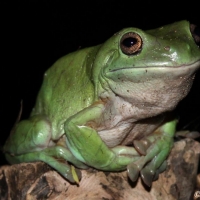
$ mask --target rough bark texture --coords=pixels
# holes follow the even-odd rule
[[[196,188],[197,173],[200,149],[200,144],[190,139],[186,139],[175,143],[174,147],[168,159],[168,165],[167,170],[160,175],[158,180],[154,182],[151,188],[145,187],[139,178],[135,184],[128,180],[126,172],[116,173],[106,173],[92,169],[82,171],[82,179],[79,186],[70,184],[55,171],[42,162],[29,163],[25,163],[8,166],[2,166],[0,169],[0,200],[9,199],[16,200],[20,199],[25,200],[55,199],[84,200],[136,200],[134,199],[141,200],[187,200],[192,199]]]

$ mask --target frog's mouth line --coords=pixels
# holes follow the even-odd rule
[[[147,69],[145,70],[154,69],[152,68],[157,69],[170,69],[185,68],[183,69],[188,68],[186,69],[190,68],[188,69],[195,68],[193,69],[200,67],[200,59],[190,64],[185,64],[177,66],[168,66],[164,65],[160,66],[151,66],[133,67],[129,68],[131,67],[124,67],[116,69],[111,70],[105,73],[107,73],[114,72],[122,70],[127,70],[142,69]]]

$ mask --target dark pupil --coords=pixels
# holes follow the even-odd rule
[[[124,46],[129,47],[130,47],[136,44],[137,43],[137,39],[135,38],[130,37],[125,39],[124,39],[122,43],[123,43]]]

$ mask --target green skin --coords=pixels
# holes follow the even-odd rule
[[[137,28],[126,28],[117,33],[101,45],[96,46],[76,51],[61,58],[44,74],[44,80],[38,95],[37,100],[29,119],[18,122],[12,130],[9,138],[4,146],[4,150],[7,160],[12,163],[43,161],[52,167],[71,182],[77,182],[81,178],[79,170],[71,167],[71,163],[78,168],[85,169],[89,166],[104,171],[121,171],[127,169],[130,179],[135,181],[140,173],[145,183],[150,186],[152,182],[164,168],[166,159],[173,145],[173,139],[175,132],[177,120],[168,118],[167,113],[175,108],[179,101],[185,97],[189,91],[196,71],[200,66],[200,49],[195,43],[190,31],[189,23],[185,20],[153,30],[143,31]],[[125,44],[123,37],[129,32],[135,32],[140,39],[134,42],[140,45],[134,54],[122,49]]]

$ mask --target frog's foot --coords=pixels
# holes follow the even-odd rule
[[[76,183],[79,184],[79,180],[81,179],[81,174],[80,170],[77,169],[70,165],[68,162],[72,163],[79,168],[85,169],[89,167],[79,161],[73,156],[69,150],[63,147],[59,146],[53,146],[55,147],[50,147],[45,149],[41,151],[30,152],[25,154],[19,155],[14,155],[14,156],[7,153],[6,152],[6,157],[9,162],[15,164],[13,163],[25,162],[42,161],[48,164],[49,165],[61,174],[61,175],[72,183]]]
[[[146,185],[151,186],[153,180],[156,180],[159,174],[160,173],[166,169],[166,164],[165,160],[169,153],[170,152],[173,141],[173,140],[166,142],[166,140],[170,140],[170,138],[162,137],[161,138],[156,140],[155,142],[150,145],[150,141],[147,140],[139,142],[140,141],[136,141],[137,144],[140,148],[140,154],[142,151],[142,156],[135,162],[130,163],[127,167],[128,174],[130,178],[132,181],[136,181],[140,173],[141,176],[143,180]]]
[[[177,131],[175,135],[175,137],[180,138],[180,137],[187,138],[196,139],[200,137],[200,133],[198,131],[194,131],[185,130],[181,131]]]
[[[141,156],[137,161],[130,163],[127,167],[128,174],[130,178],[132,181],[136,181],[139,175],[140,174],[145,184],[149,186],[150,187],[152,183],[152,181],[156,179],[160,173],[166,169],[166,159],[169,154],[171,149],[173,145],[173,139],[177,122],[177,120],[173,120],[173,121],[168,122],[163,125],[156,130],[153,134],[139,141],[135,140],[134,143],[135,148]]]

